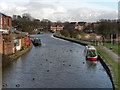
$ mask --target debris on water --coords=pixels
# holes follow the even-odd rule
[[[70,64],[69,66],[71,66]]]
[[[2,86],[5,87],[4,83]]]
[[[71,50],[70,50],[71,52],[73,51]]]
[[[63,65],[65,65],[64,62]]]
[[[63,63],[65,62],[64,60]]]
[[[9,86],[6,84],[1,85],[4,87],[5,87]]]
[[[48,61],[48,59],[45,60]]]
[[[48,73],[50,70],[47,70]]]
[[[20,84],[17,84],[16,87],[20,87]]]
[[[52,63],[51,61],[50,63]]]
[[[4,85],[9,86],[7,84]]]
[[[2,82],[3,85],[1,86],[5,87],[8,86],[6,82]]]
[[[85,64],[85,62],[82,63]]]
[[[32,80],[35,80],[35,78],[32,78]]]
[[[2,84],[6,84],[6,82],[2,82]]]

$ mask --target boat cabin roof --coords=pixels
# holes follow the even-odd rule
[[[86,45],[87,49],[88,50],[95,50],[97,49],[93,46],[88,45],[87,47]]]

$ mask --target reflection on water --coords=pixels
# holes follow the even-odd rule
[[[98,61],[92,61],[86,60],[87,66],[89,68],[96,68],[97,62]]]
[[[97,65],[97,61],[92,61],[86,60],[87,64],[92,67],[93,65],[93,67]]]

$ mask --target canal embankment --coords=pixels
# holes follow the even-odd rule
[[[81,41],[74,38],[71,38],[65,37],[61,35],[52,35],[55,37],[59,38],[73,42],[86,46],[86,45],[91,44],[89,42]]]
[[[15,53],[11,55],[3,55],[2,58],[2,67],[4,68],[5,67],[18,58],[29,51],[33,46],[32,42],[31,45],[19,51],[18,51]]]
[[[119,85],[120,87],[119,75],[120,77],[119,70],[120,65],[116,62],[106,53],[97,46],[95,46],[97,50],[98,54],[99,52],[100,57],[100,61],[103,61],[101,62],[106,69],[106,70],[112,81],[115,88],[115,90],[119,90],[120,89]]]
[[[119,84],[120,84],[118,80],[119,80],[118,77],[119,79],[118,75],[119,77],[118,72],[118,64],[113,60],[104,52],[97,46],[95,46],[99,54],[99,59],[101,63],[105,69],[109,76],[113,85],[113,89],[118,90],[119,88]],[[65,37],[61,35],[52,35],[55,37],[66,40],[77,43],[83,45],[84,45],[84,46],[89,44],[89,45],[93,44],[93,43],[80,40],[74,39],[76,38],[71,38]]]

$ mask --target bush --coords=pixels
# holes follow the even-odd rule
[[[23,45],[22,50],[25,50],[26,48],[26,46],[24,46]]]
[[[60,31],[62,32],[60,33],[66,37],[70,37],[70,33],[66,30],[62,30],[64,31]]]

